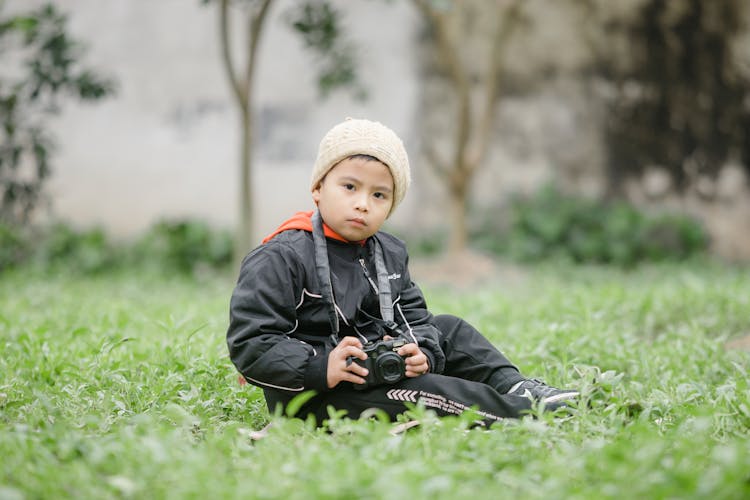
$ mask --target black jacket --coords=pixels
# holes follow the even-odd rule
[[[287,230],[250,252],[243,261],[238,281],[230,302],[230,323],[227,333],[227,341],[231,360],[248,382],[263,387],[294,393],[312,389],[320,392],[327,390],[327,357],[335,346],[326,303],[323,299],[315,266],[313,234],[304,230]],[[416,341],[428,358],[431,373],[443,373],[445,357],[439,345],[438,331],[433,324],[422,293],[409,277],[407,252],[403,242],[386,233],[378,232],[362,245],[326,239],[333,295],[340,326],[339,338],[349,335],[358,337],[363,343],[381,338],[385,332],[381,320],[375,277],[374,252],[377,242],[381,246],[390,285],[395,321],[409,340]]]

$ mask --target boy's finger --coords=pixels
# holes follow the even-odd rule
[[[344,375],[343,380],[357,384],[363,384],[365,383],[365,379],[350,372],[348,372]]]
[[[357,375],[366,376],[369,372],[366,368],[356,363],[350,363],[352,364],[347,364],[347,367],[345,369],[347,372],[352,373]]]
[[[426,355],[419,353],[421,354],[405,358],[405,362],[408,367],[416,367],[421,366],[426,364],[427,360]]]
[[[359,348],[355,346],[349,345],[351,346],[345,346],[340,349],[341,357],[345,359],[351,356],[362,360],[367,359],[367,355]]]
[[[420,352],[416,344],[410,343],[412,344],[407,344],[401,347],[397,352],[400,356],[406,356],[408,358],[413,356]]]
[[[337,347],[346,346],[354,346],[359,348],[363,347],[360,341],[355,337],[349,336],[342,338]]]
[[[429,371],[429,367],[426,356],[420,352],[419,354],[405,359],[406,367],[406,375],[412,377],[421,375]]]
[[[412,378],[420,376],[425,374],[428,372],[428,368],[425,366],[424,366],[417,369],[408,368],[405,373],[406,377]]]

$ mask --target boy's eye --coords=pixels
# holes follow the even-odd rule
[[[373,193],[376,198],[385,199],[386,197],[384,193],[380,192]]]
[[[349,190],[353,190],[355,187],[354,185],[350,183],[345,183],[347,184],[344,184],[345,189]]]

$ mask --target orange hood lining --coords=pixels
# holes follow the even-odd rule
[[[285,221],[275,230],[263,239],[261,243],[265,244],[279,234],[288,230],[303,230],[313,233],[312,219],[313,211],[308,211],[304,212],[297,212],[290,218]],[[345,239],[324,223],[323,226],[325,237],[347,243],[356,243],[364,246],[366,240],[354,242]]]

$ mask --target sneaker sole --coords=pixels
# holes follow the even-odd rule
[[[571,391],[573,392],[568,392],[544,398],[540,401],[546,404],[559,402],[559,401],[572,399],[580,396],[580,393],[576,391]]]

